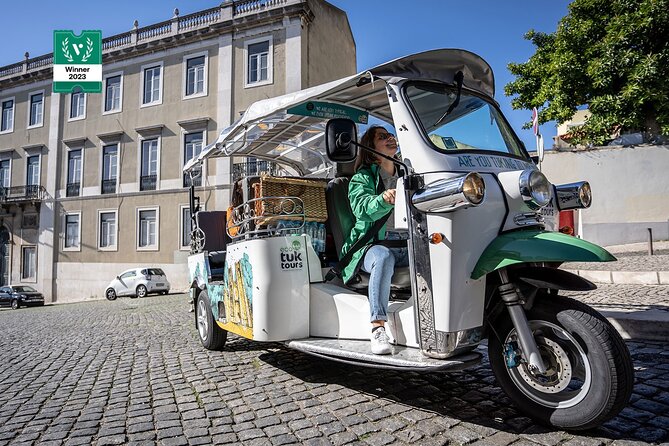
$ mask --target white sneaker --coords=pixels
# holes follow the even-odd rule
[[[374,330],[371,337],[371,349],[372,353],[379,355],[391,354],[391,346],[387,335],[383,326],[379,328]]]

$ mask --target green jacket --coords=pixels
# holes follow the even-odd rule
[[[340,258],[345,255],[358,239],[362,238],[377,220],[391,212],[394,206],[385,202],[381,194],[376,194],[380,179],[379,166],[375,164],[369,167],[364,167],[358,170],[351,179],[349,186],[348,195],[352,211],[356,219],[355,224],[343,245]],[[348,282],[355,274],[367,248],[373,242],[372,238],[367,244],[356,251],[353,255],[349,263],[342,271],[344,283]],[[385,239],[385,223],[378,233],[378,240]]]

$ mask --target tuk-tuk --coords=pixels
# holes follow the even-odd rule
[[[616,260],[608,251],[584,240],[556,231],[558,211],[589,207],[592,199],[588,182],[559,185],[548,183],[494,101],[494,81],[491,67],[477,55],[464,50],[440,49],[407,56],[346,78],[251,105],[239,119],[183,168],[196,176],[207,158],[228,157],[275,165],[271,175],[249,175],[236,182],[230,210],[200,210],[199,201],[191,187],[192,249],[189,261],[191,296],[195,305],[195,326],[205,349],[223,350],[229,332],[258,342],[281,342],[290,348],[322,358],[367,367],[431,372],[462,370],[481,361],[476,347],[487,339],[488,358],[499,385],[520,409],[540,422],[563,429],[589,429],[616,415],[629,401],[634,379],[631,358],[622,338],[603,316],[579,301],[558,295],[560,290],[593,290],[596,285],[557,267],[565,261],[603,262]],[[393,276],[387,326],[392,345],[392,355],[376,356],[369,351],[369,310],[365,272],[345,284],[336,274],[343,241],[355,221],[346,195],[357,151],[374,151],[357,142],[358,127],[368,125],[370,119],[378,120],[395,130],[402,157],[393,158],[401,174],[396,193],[394,225],[408,231],[409,268],[396,268]]]

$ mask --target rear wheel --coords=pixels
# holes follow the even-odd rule
[[[196,318],[197,328],[201,343],[207,350],[222,350],[227,340],[227,331],[221,328],[215,321],[211,310],[211,306],[207,291],[203,291],[198,295],[196,307]]]
[[[17,299],[13,299],[11,302],[11,308],[15,310],[20,308],[20,305]]]
[[[621,337],[604,317],[591,308],[575,300],[559,296],[552,296],[543,300],[537,300],[533,308],[527,312],[527,319],[547,370],[544,374],[531,371],[525,362],[515,359],[519,350],[516,331],[507,314],[499,318],[489,339],[488,350],[491,365],[498,382],[507,395],[526,413],[544,423],[558,428],[580,430],[592,428],[615,416],[628,403],[632,390],[634,375],[630,355]]]
[[[136,296],[139,298],[143,298],[147,296],[147,290],[146,286],[140,284],[140,285],[137,286],[136,291]]]
[[[106,299],[111,301],[116,300],[117,296],[117,295],[114,289],[112,288],[108,288],[105,293]]]

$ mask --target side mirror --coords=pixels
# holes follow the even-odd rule
[[[117,275],[116,278],[118,280],[122,279],[120,277],[120,276]]]
[[[355,144],[357,140],[357,128],[355,123],[351,119],[337,118],[328,121],[326,127],[326,133],[325,140],[328,159],[334,162],[349,162],[355,160],[357,153],[357,148]]]

